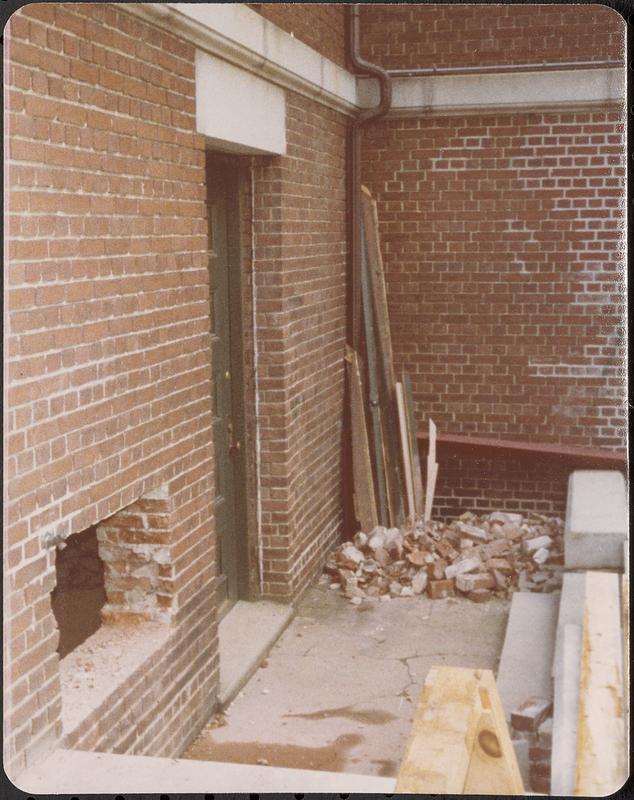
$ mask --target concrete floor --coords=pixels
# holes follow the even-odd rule
[[[395,599],[385,602],[367,600],[357,607],[322,584],[310,589],[298,607],[296,615],[261,666],[223,714],[213,718],[182,758],[386,776],[396,776],[409,733],[417,699],[430,666],[447,665],[496,669],[504,638],[509,602],[496,599],[479,605],[464,599],[431,600],[421,596]]]

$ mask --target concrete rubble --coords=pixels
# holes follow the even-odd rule
[[[419,521],[412,527],[400,529],[378,526],[369,534],[360,532],[328,555],[324,568],[332,590],[338,590],[356,606],[366,598],[383,600],[426,594],[434,599],[458,595],[465,596],[473,602],[484,602],[493,597],[508,598],[515,591],[549,592],[560,589],[563,563],[563,520],[533,512],[526,515],[497,511],[482,516],[467,512],[451,522]]]

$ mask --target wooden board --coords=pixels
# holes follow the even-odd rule
[[[415,511],[412,466],[410,447],[410,443],[407,424],[403,388],[402,383],[397,382],[395,387],[399,420],[401,447],[406,488],[408,513],[408,521],[413,525],[415,521]]]
[[[354,502],[355,514],[362,531],[369,532],[378,525],[378,518],[365,414],[363,388],[357,353],[352,348],[346,347],[346,358],[350,393]]]
[[[361,198],[362,233],[362,270],[367,276],[375,336],[375,355],[378,385],[378,399],[381,409],[384,450],[384,463],[390,522],[391,526],[400,526],[404,518],[403,502],[405,489],[404,478],[400,465],[399,426],[395,392],[395,379],[385,280],[379,242],[376,205],[366,187],[362,187]],[[370,311],[364,297],[363,308],[364,316]]]
[[[621,618],[619,598],[619,577],[616,573],[587,572],[581,658],[581,674],[577,731],[575,796],[593,797],[610,795],[622,787],[627,776],[627,765],[625,719],[625,700],[623,692],[623,664]]]
[[[372,451],[374,459],[374,472],[376,480],[378,499],[378,513],[380,524],[390,527],[390,516],[387,497],[387,488],[386,461],[384,455],[385,447],[380,405],[375,342],[374,316],[370,294],[370,288],[365,248],[362,234],[361,261],[361,281],[363,316],[367,358],[368,396],[372,427]]]
[[[409,739],[397,778],[396,793],[421,794],[480,794],[519,795],[525,793],[492,671],[433,666],[429,671],[416,710]]]
[[[427,459],[427,476],[425,496],[425,503],[424,520],[428,522],[431,518],[431,514],[438,471],[438,465],[436,461],[436,425],[430,417],[429,422],[429,447]]]
[[[376,239],[375,218],[362,213],[361,280],[370,394],[370,407],[373,418],[375,459],[379,494],[383,491],[381,480],[385,482],[386,506],[384,515],[382,496],[379,497],[379,508],[382,524],[390,526],[400,526],[403,520],[403,484],[399,465],[398,420],[394,390],[390,332],[384,283],[382,292],[377,290],[377,273],[382,278],[382,264],[377,265],[373,245]]]
[[[374,311],[377,324],[378,346],[381,357],[383,380],[390,398],[394,399],[395,376],[393,364],[393,353],[388,311],[387,296],[383,264],[379,241],[376,203],[371,196],[368,188],[362,185],[361,201],[365,243]]]
[[[417,516],[422,516],[424,512],[424,494],[421,467],[420,456],[418,444],[416,423],[414,411],[413,397],[411,380],[409,374],[403,373],[402,379],[409,441],[412,467],[415,512]]]

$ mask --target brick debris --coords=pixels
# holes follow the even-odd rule
[[[351,541],[346,541],[328,555],[324,568],[332,590],[338,590],[354,604],[360,604],[365,598],[385,600],[425,594],[434,599],[458,595],[476,602],[483,602],[493,597],[508,598],[515,590],[549,592],[560,588],[563,559],[563,521],[557,517],[548,517],[532,511],[527,515],[497,511],[479,516],[468,511],[450,523],[418,520],[413,527],[400,529],[378,526],[369,534],[358,532]]]

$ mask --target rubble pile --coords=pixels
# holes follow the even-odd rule
[[[514,590],[548,592],[560,588],[563,559],[563,520],[532,512],[526,516],[498,511],[483,516],[467,512],[451,523],[418,521],[411,529],[377,527],[369,534],[358,532],[351,541],[345,542],[328,555],[324,569],[330,581],[330,589],[341,591],[353,604],[360,604],[365,598],[386,599],[424,594],[435,599],[459,594],[480,603],[494,597],[508,597]]]

